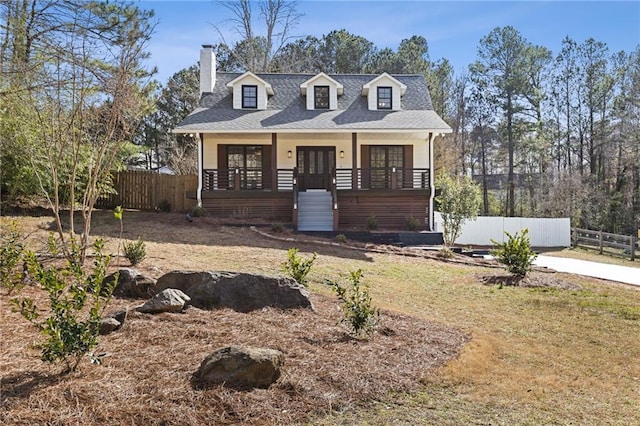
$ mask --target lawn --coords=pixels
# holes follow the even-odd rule
[[[566,287],[515,287],[485,284],[487,276],[501,273],[496,268],[445,262],[433,258],[411,257],[394,252],[370,252],[307,242],[288,242],[263,237],[242,226],[222,225],[210,218],[198,218],[190,224],[180,215],[124,212],[124,238],[146,240],[148,256],[139,269],[155,277],[175,269],[239,271],[277,275],[287,249],[295,245],[303,254],[315,251],[320,255],[312,272],[310,287],[320,305],[330,310],[335,299],[323,283],[325,278],[337,279],[340,273],[361,268],[370,287],[374,303],[382,307],[390,321],[395,314],[418,333],[433,333],[429,344],[436,348],[456,348],[443,340],[469,336],[468,342],[446,364],[415,375],[412,385],[381,387],[374,393],[347,402],[336,401],[335,411],[321,405],[302,416],[287,414],[288,409],[296,410],[296,393],[305,386],[289,389],[290,407],[280,398],[281,418],[253,416],[246,410],[241,418],[228,413],[226,418],[249,424],[289,423],[386,425],[533,424],[640,424],[640,290],[635,288],[567,274],[538,273],[544,280],[568,283]],[[12,342],[0,351],[3,378],[0,420],[21,424],[33,423],[34,411],[53,424],[81,423],[78,413],[91,413],[92,391],[71,385],[76,381],[81,384],[85,377],[100,377],[114,384],[106,388],[115,394],[100,402],[105,412],[95,413],[88,424],[106,424],[110,409],[131,414],[132,424],[161,424],[162,418],[168,418],[165,424],[179,424],[177,414],[166,410],[184,410],[183,424],[198,424],[200,418],[194,410],[205,396],[214,409],[232,411],[247,405],[270,401],[281,388],[243,393],[228,391],[189,394],[195,399],[189,404],[182,402],[179,389],[189,370],[178,361],[192,350],[190,346],[167,346],[156,330],[170,321],[164,320],[145,325],[135,318],[127,334],[134,328],[141,334],[135,350],[146,355],[149,363],[158,368],[174,368],[179,374],[158,373],[164,388],[154,389],[150,377],[140,377],[140,389],[124,379],[115,362],[98,368],[85,363],[78,374],[63,378],[64,386],[53,382],[54,368],[39,366],[38,352],[29,348],[29,342],[38,338],[11,313],[3,294],[1,310],[3,340]],[[206,340],[219,333],[245,330],[247,326],[233,328],[241,319],[223,316],[214,318],[198,312],[183,325],[187,341],[206,346]],[[26,380],[19,397],[7,396],[6,379],[27,363],[44,378],[31,391]],[[106,238],[110,250],[116,253],[119,227],[108,212],[97,215],[92,234]],[[338,345],[331,349],[351,358],[373,351],[365,345],[394,346],[393,339],[378,334],[370,343],[351,342],[358,350]],[[32,248],[43,248],[46,232],[41,228],[48,218],[18,218],[24,230],[37,230],[29,238]],[[353,367],[353,374],[329,382],[323,393],[330,393],[350,382],[357,384],[366,373]],[[276,333],[289,319],[261,312],[254,320]],[[367,367],[386,382],[384,348],[376,347],[380,365]],[[103,339],[104,350],[116,352],[124,335]],[[117,392],[131,396],[136,405],[125,405]],[[63,395],[48,395],[46,388],[60,389]],[[133,398],[142,388],[149,399]],[[299,333],[311,333],[300,319]],[[135,374],[134,368],[122,365],[128,375]],[[310,373],[322,376],[322,364]],[[329,316],[322,327],[334,327]],[[74,401],[74,409],[59,407]],[[172,325],[166,330],[176,334],[178,329]],[[28,392],[38,393],[37,401]],[[417,368],[405,358],[409,368]]]

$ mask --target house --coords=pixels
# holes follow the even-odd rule
[[[211,46],[203,45],[200,59],[200,106],[176,126],[174,133],[194,134],[198,142],[198,191],[192,195],[211,216],[259,217],[292,223],[300,230],[334,230],[366,227],[368,218],[374,215],[380,228],[404,229],[407,218],[417,219],[422,230],[433,230],[433,146],[435,138],[452,130],[433,110],[426,82],[422,75],[329,75],[325,74],[225,73],[216,71],[215,56]]]

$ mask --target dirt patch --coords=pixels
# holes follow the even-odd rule
[[[393,391],[413,391],[437,368],[458,355],[469,336],[451,327],[391,312],[382,312],[380,329],[370,341],[351,339],[337,323],[340,317],[336,299],[315,295],[312,299],[317,311],[265,309],[244,314],[227,309],[208,311],[191,308],[181,314],[148,315],[132,313],[122,330],[102,338],[99,351],[109,353],[101,367],[83,363],[79,372],[59,377],[53,368],[40,362],[37,350],[29,348],[29,342],[37,341],[40,336],[4,304],[0,307],[3,319],[0,325],[0,333],[5,341],[0,357],[3,368],[0,422],[4,424],[125,424],[134,419],[137,424],[280,424],[307,420],[310,415],[349,408]],[[238,391],[219,387],[200,389],[191,385],[190,380],[204,358],[216,349],[231,344],[249,345],[279,349],[287,354],[282,378],[268,390]],[[27,288],[26,292],[43,304],[46,296],[37,289]],[[132,301],[115,299],[110,310],[132,305]]]
[[[486,275],[478,274],[474,276],[481,282],[487,285],[493,285],[510,286],[532,288],[544,288],[542,287],[570,290],[582,290],[581,286],[563,279],[559,275],[554,273],[536,272],[532,272],[524,277],[521,277],[508,274],[495,275]]]

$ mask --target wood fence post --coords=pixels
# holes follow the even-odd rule
[[[631,236],[630,237],[630,260],[633,261],[635,260],[635,239],[633,235]]]
[[[598,234],[599,244],[599,253],[602,254],[603,254],[603,234],[601,229]]]
[[[578,241],[577,228],[572,228],[572,247],[577,247],[578,243]]]

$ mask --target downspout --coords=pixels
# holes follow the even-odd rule
[[[430,189],[429,202],[429,231],[434,231],[434,223],[435,219],[434,210],[434,197],[435,193],[434,178],[434,171],[433,144],[435,137],[434,133],[430,132],[428,138],[429,164],[430,168],[429,173],[429,185]]]
[[[197,133],[196,136],[197,141],[198,163],[198,177],[197,200],[197,206],[202,208],[202,200],[203,178],[203,133]]]

